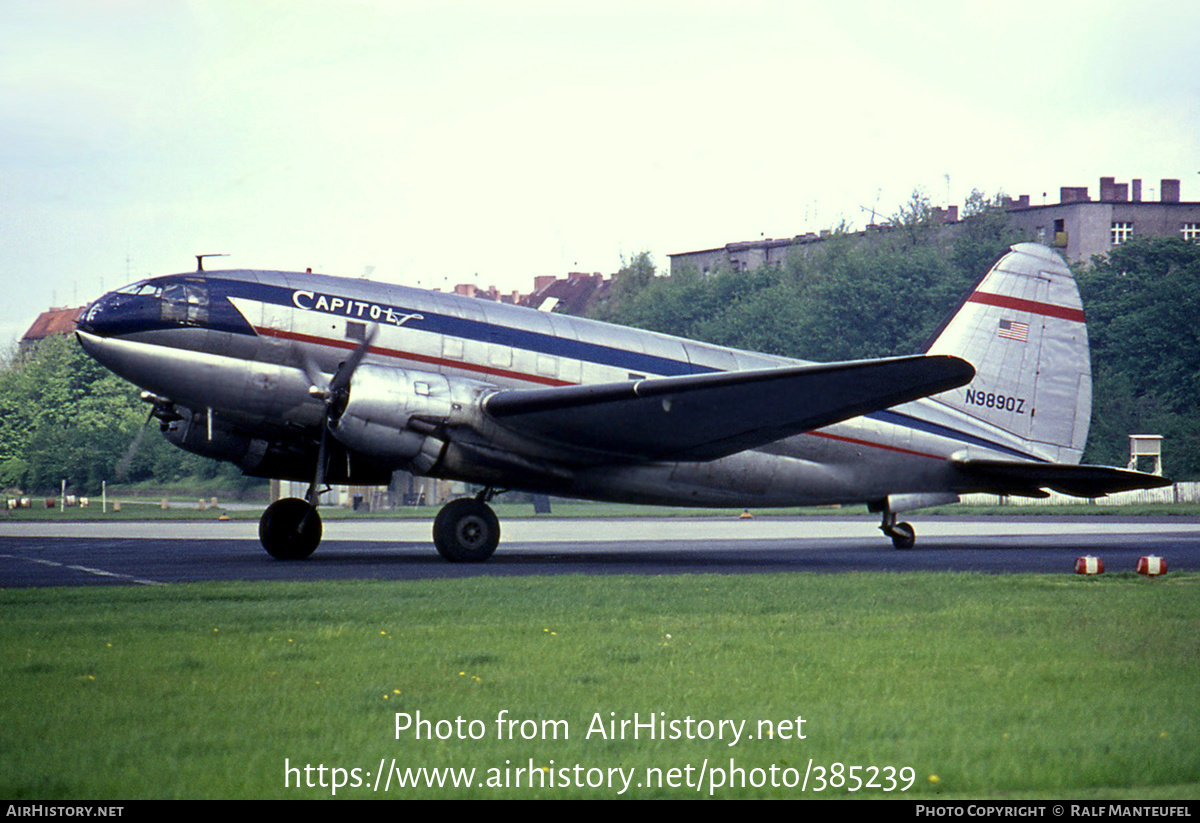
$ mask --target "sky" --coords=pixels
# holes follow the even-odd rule
[[[197,253],[227,253],[206,268],[304,269],[445,290],[460,282],[529,292],[535,276],[599,271],[609,275],[644,250],[665,270],[669,254],[870,221],[869,209],[891,215],[919,189],[936,205],[961,204],[973,189],[1056,203],[1060,186],[1087,186],[1096,198],[1100,176],[1143,180],[1145,199],[1157,199],[1160,178],[1180,178],[1183,200],[1200,200],[1200,4],[1190,1],[939,2],[644,0],[437,0],[4,0],[0,15],[0,345],[7,348],[46,307],[84,304],[106,291],[148,276],[193,270]]]

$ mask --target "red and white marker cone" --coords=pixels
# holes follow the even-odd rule
[[[1149,576],[1157,576],[1167,573],[1167,563],[1163,558],[1153,555],[1148,556],[1143,556],[1138,559],[1136,569],[1137,573]]]
[[[1091,575],[1104,573],[1104,566],[1103,562],[1100,558],[1092,556],[1084,556],[1077,558],[1075,565],[1075,572],[1079,574],[1086,574]]]

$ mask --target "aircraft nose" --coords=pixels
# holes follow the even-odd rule
[[[115,314],[116,293],[110,292],[97,299],[87,306],[76,322],[77,329],[95,335],[102,335],[106,336],[115,332]]]
[[[101,297],[87,305],[76,321],[76,329],[95,334],[97,330],[94,321],[99,313],[99,305],[105,297]]]
[[[104,340],[83,327],[82,323],[77,323],[77,329],[75,335],[79,343],[86,353],[95,359],[102,362],[102,353],[104,345]]]
[[[145,329],[148,325],[158,321],[159,312],[157,302],[150,296],[130,291],[126,289],[107,293],[91,303],[82,313],[76,324],[77,330],[104,337],[114,337]]]

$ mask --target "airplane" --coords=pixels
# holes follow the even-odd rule
[[[899,550],[915,546],[915,530],[899,513],[957,501],[972,491],[1045,498],[1048,489],[1083,497],[1170,484],[1161,477],[1120,468],[1080,464],[1090,422],[1091,368],[1084,311],[1072,273],[1055,251],[1025,242],[1011,247],[983,276],[917,355],[845,362],[811,363],[446,293],[304,272],[242,270],[198,271],[145,279],[102,296],[85,310],[76,327],[81,347],[109,369],[140,387],[168,441],[191,452],[235,463],[248,475],[308,482],[307,497],[279,499],[263,511],[258,531],[264,549],[278,559],[311,556],[322,537],[317,497],[329,484],[386,485],[394,470],[465,481],[483,490],[442,506],[432,525],[436,551],[453,563],[487,561],[499,544],[500,526],[489,500],[507,489],[627,503],[749,508],[865,503],[882,518],[880,528]]]

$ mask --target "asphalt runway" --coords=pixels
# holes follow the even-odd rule
[[[501,545],[492,559],[482,564],[454,564],[443,561],[433,547],[429,520],[326,520],[321,548],[307,561],[278,561],[269,557],[258,544],[256,521],[177,521],[102,523],[0,522],[0,587],[146,585],[219,580],[395,580],[519,575],[852,572],[893,571],[1072,574],[1076,557],[1089,554],[1102,558],[1107,572],[1133,572],[1140,555],[1163,556],[1171,572],[1200,570],[1200,518],[1156,518],[1008,516],[971,518],[911,517],[919,538],[913,551],[896,551],[880,532],[874,517],[761,517],[751,520],[691,518],[571,519],[547,517],[503,521]]]

